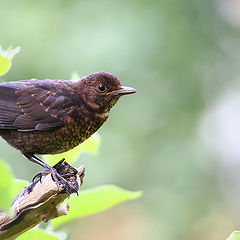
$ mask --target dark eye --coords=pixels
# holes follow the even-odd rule
[[[104,92],[106,90],[106,86],[104,84],[100,84],[98,87],[98,89],[102,92]]]

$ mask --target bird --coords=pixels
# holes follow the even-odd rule
[[[35,155],[54,154],[63,153],[77,146],[88,138],[99,129],[108,118],[110,109],[114,106],[121,96],[135,93],[136,89],[130,87],[122,86],[117,77],[111,74],[104,72],[97,72],[83,77],[79,80],[55,80],[47,79],[41,80],[35,79],[5,82],[0,83],[0,135],[5,141],[18,150],[29,160],[43,167],[45,170],[35,175],[35,177],[40,178],[47,173],[51,173],[53,178],[57,185],[67,183],[61,175],[57,172],[55,168],[50,166]]]

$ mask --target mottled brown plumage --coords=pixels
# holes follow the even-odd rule
[[[135,89],[126,87],[122,87],[118,79],[109,73],[99,72],[84,77],[78,81],[64,80],[39,80],[35,79],[13,82],[0,83],[0,134],[9,144],[18,149],[30,160],[39,164],[52,172],[55,172],[51,167],[35,156],[35,154],[55,154],[67,151],[75,147],[92,135],[108,118],[109,110],[118,100],[121,95],[134,93]]]

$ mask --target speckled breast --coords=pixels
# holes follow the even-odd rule
[[[0,133],[3,138],[10,144],[24,153],[31,154],[55,154],[65,152],[75,147],[88,138],[95,132],[99,129],[108,117],[100,118],[95,118],[94,121],[88,119],[82,120],[78,122],[72,121],[65,122],[65,126],[58,129],[43,131],[22,132],[14,130],[5,130]]]

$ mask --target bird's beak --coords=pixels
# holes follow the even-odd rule
[[[112,93],[115,95],[120,95],[118,96],[124,95],[136,93],[136,89],[130,87],[122,86],[121,87],[121,88],[117,90],[114,90]]]

